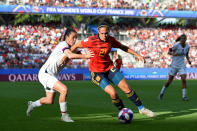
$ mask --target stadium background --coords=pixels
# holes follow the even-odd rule
[[[115,37],[122,43],[130,47],[140,54],[145,57],[147,62],[145,64],[140,62],[134,57],[114,48],[110,57],[115,61],[119,54],[122,58],[123,64],[121,71],[125,77],[129,82],[132,87],[135,82],[136,90],[142,94],[146,103],[153,104],[159,104],[155,97],[159,93],[159,89],[168,77],[168,72],[171,61],[171,57],[167,54],[168,50],[173,44],[176,38],[184,32],[187,36],[187,43],[191,46],[190,55],[193,67],[191,68],[187,63],[187,79],[193,79],[188,82],[190,95],[194,100],[182,107],[182,103],[176,102],[174,110],[179,110],[186,109],[185,114],[191,115],[196,110],[195,101],[196,98],[194,94],[197,76],[197,19],[197,1],[193,0],[186,1],[184,0],[119,0],[32,0],[2,0],[0,3],[0,78],[2,91],[0,94],[1,101],[7,110],[12,110],[6,108],[8,103],[12,104],[10,95],[17,99],[24,99],[22,104],[33,96],[37,96],[40,90],[40,95],[44,93],[41,86],[38,82],[29,82],[32,81],[37,81],[37,74],[39,69],[48,57],[53,48],[56,46],[61,39],[61,34],[69,27],[74,28],[78,33],[78,40],[82,40],[92,35],[97,33],[97,26],[100,21],[105,20],[111,24],[111,29],[110,34]],[[82,81],[72,81],[74,80],[90,80],[90,74],[88,70],[88,60],[72,60],[68,65],[61,73],[59,78],[69,85],[72,92],[72,86],[81,86]],[[117,112],[110,105],[109,109],[97,107],[103,111],[95,111],[104,115],[95,115],[95,117],[107,118],[113,126],[109,116],[112,114],[112,121],[116,121],[113,115]],[[175,105],[171,99],[175,101],[180,101],[178,98],[174,100],[173,95],[169,95],[169,103],[165,100],[159,107],[151,106],[155,112],[160,112],[164,105],[168,107]],[[143,123],[140,122],[150,123],[137,115],[132,126],[122,127],[120,124],[117,129],[122,128],[126,130],[130,128],[139,129],[134,124],[139,125]],[[22,128],[22,124],[13,122],[14,120],[5,116],[7,121],[1,123],[0,129],[5,130],[13,129],[5,124],[11,121],[16,127],[16,129]],[[174,92],[180,92],[180,81],[177,80],[171,87],[179,85],[177,88],[173,88]],[[89,81],[87,81],[83,84],[87,86],[87,90],[95,86]],[[155,102],[150,101],[148,94],[144,94],[147,90],[154,98]],[[189,119],[190,123],[189,126],[192,130],[195,126],[192,123],[197,119]],[[86,100],[87,95],[75,96]],[[75,113],[76,108],[84,108],[80,103],[80,107],[75,107],[71,106]],[[23,90],[22,96],[16,94],[18,90]],[[83,105],[94,104],[94,102],[88,101]],[[77,129],[82,129],[84,122],[79,120],[82,124]],[[24,117],[20,117],[15,120],[27,119]],[[30,122],[37,122],[33,119],[27,120]],[[143,124],[143,130],[149,126]],[[97,93],[94,88],[92,91],[94,95]],[[153,120],[152,124],[157,124],[162,126]],[[87,93],[89,96],[87,99],[94,97]],[[41,130],[40,127],[31,129]],[[177,75],[175,79],[181,79]],[[95,101],[99,101],[100,97],[98,97]],[[174,129],[170,125],[168,129]],[[165,108],[167,112],[171,109]],[[161,128],[156,126],[155,130]],[[33,92],[28,93],[27,89]],[[49,123],[55,122],[52,119]],[[131,80],[141,80],[136,82]],[[106,125],[105,126],[97,129],[103,129]],[[148,83],[143,85],[140,83]],[[31,124],[27,124],[26,128]],[[96,128],[98,125],[92,127]],[[109,114],[105,114],[107,111]],[[78,111],[84,113],[83,111]]]

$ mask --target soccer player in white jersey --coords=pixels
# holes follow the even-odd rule
[[[29,101],[28,104],[28,108],[26,112],[27,116],[30,116],[31,113],[35,107],[39,107],[46,104],[53,104],[56,91],[60,93],[59,100],[60,109],[62,114],[61,120],[67,122],[72,122],[74,121],[70,118],[68,113],[67,112],[67,99],[66,101],[67,95],[67,86],[65,85],[57,79],[57,76],[61,70],[65,67],[69,59],[80,58],[88,58],[93,57],[93,54],[90,52],[85,53],[87,54],[79,54],[73,53],[70,51],[70,47],[75,44],[77,37],[77,33],[75,30],[71,29],[68,28],[65,33],[64,36],[64,41],[60,42],[55,48],[52,52],[45,64],[42,66],[39,72],[38,77],[40,82],[44,87],[46,92],[46,96],[39,99],[33,102],[34,101]],[[61,62],[62,58],[65,57],[65,56],[69,58],[63,65]]]
[[[162,99],[166,89],[170,85],[174,78],[177,74],[178,72],[180,76],[182,81],[182,99],[183,101],[187,101],[189,100],[186,94],[186,87],[187,89],[186,80],[186,72],[185,68],[186,68],[185,62],[185,58],[184,60],[185,56],[187,60],[190,65],[191,65],[191,62],[188,53],[189,55],[189,52],[190,46],[187,44],[186,43],[187,38],[185,34],[183,34],[177,38],[176,42],[173,46],[173,47],[169,49],[169,55],[172,55],[172,59],[171,68],[170,68],[168,80],[162,88],[159,96],[160,101]]]

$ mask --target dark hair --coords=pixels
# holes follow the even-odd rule
[[[177,38],[176,41],[176,42],[180,41],[181,38],[184,37],[187,39],[187,36],[184,34],[183,34]]]
[[[98,29],[102,27],[108,27],[109,28],[110,27],[108,23],[106,22],[101,22],[100,24],[99,22]]]
[[[69,36],[72,32],[77,33],[74,29],[68,28],[64,31],[63,39],[61,40],[65,41],[66,40],[66,36]]]

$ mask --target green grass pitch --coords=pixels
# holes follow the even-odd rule
[[[51,105],[48,105],[37,108],[34,110],[31,117],[26,117],[27,101],[32,100],[36,100],[45,95],[43,88],[39,82],[18,82],[14,83],[10,82],[0,82],[0,131],[96,131],[146,131],[193,131],[197,129],[197,80],[188,80],[188,96],[191,100],[187,102],[182,101],[181,96],[182,95],[181,88],[181,81],[175,80],[166,92],[166,93],[162,101],[158,101],[158,95],[162,86],[166,80],[137,80],[135,81],[128,81],[130,87],[136,91],[145,106],[155,112],[156,116],[155,118],[148,118],[139,114],[136,106],[132,102],[128,100],[125,94],[116,87],[115,87],[124,103],[126,107],[131,108],[134,112],[134,119],[131,124],[122,124],[118,121],[117,116],[118,112],[114,105],[111,102],[110,97],[90,81],[72,81],[64,82],[68,87],[68,111],[70,115],[75,122],[73,123],[60,122],[60,114],[58,100],[59,93],[56,94],[55,104]]]

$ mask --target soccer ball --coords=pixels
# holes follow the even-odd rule
[[[123,108],[123,109],[119,111],[118,116],[119,121],[122,123],[131,123],[131,122],[133,119],[133,111],[131,109],[127,108]]]

